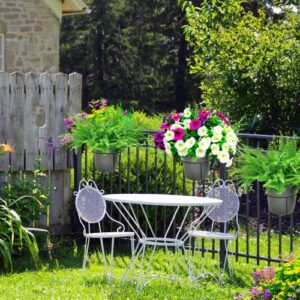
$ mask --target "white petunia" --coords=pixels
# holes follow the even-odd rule
[[[175,123],[171,125],[170,129],[173,130],[178,128],[182,128],[182,127],[179,122],[176,121]]]
[[[199,136],[206,136],[208,131],[207,127],[203,126],[199,128],[198,131],[197,130]]]
[[[218,157],[218,158],[221,163],[225,163],[226,164],[228,163],[230,159],[229,153],[230,152],[226,151],[223,150],[219,152]]]
[[[230,160],[226,163],[226,167],[230,167],[232,164],[232,159],[228,159]]]
[[[212,155],[218,155],[218,154],[220,151],[219,145],[217,144],[212,144],[211,147]]]
[[[223,137],[222,133],[214,133],[213,137],[212,137],[211,141],[217,143],[215,142],[219,142],[222,138]]]
[[[165,151],[167,155],[172,155],[171,146],[169,143],[164,143],[165,147]]]
[[[224,129],[222,126],[219,125],[213,128],[212,129],[212,130],[215,136],[216,133],[217,134],[222,134],[222,133]]]
[[[190,108],[186,108],[186,110],[185,108],[183,114],[185,118],[189,118],[191,116],[191,112]]]
[[[188,155],[188,150],[189,149],[185,148],[183,149],[179,151],[178,150],[178,154],[180,157],[184,157]]]
[[[206,150],[202,149],[198,147],[196,150],[196,156],[200,158],[202,158],[206,156]]]
[[[183,124],[184,128],[189,129],[190,129],[190,124],[191,120],[189,119],[185,119],[183,122]]]
[[[187,141],[186,139],[185,146],[188,150],[189,149],[193,147],[196,141],[194,137],[189,138]]]
[[[205,150],[206,150],[210,147],[211,141],[211,139],[209,138],[203,138],[199,141],[198,146],[199,148]]]
[[[168,141],[170,141],[174,139],[174,132],[169,130],[165,133],[165,139]]]
[[[222,146],[222,150],[227,151],[229,151],[230,145],[228,143],[224,143]]]
[[[236,134],[232,131],[228,132],[227,131],[226,137],[226,141],[227,139],[228,143],[237,143],[238,139]]]
[[[235,155],[237,150],[236,146],[231,146],[231,148],[233,155]]]
[[[181,151],[185,149],[185,147],[186,149],[185,144],[183,140],[180,140],[175,143],[175,148],[179,151]]]

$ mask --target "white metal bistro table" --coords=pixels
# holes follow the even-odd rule
[[[189,229],[201,224],[205,219],[208,211],[221,203],[222,200],[211,198],[179,195],[157,194],[108,194],[103,196],[105,200],[112,202],[129,226],[135,233],[138,239],[138,243],[134,251],[134,256],[130,267],[127,271],[123,278],[125,281],[130,271],[134,269],[137,259],[141,256],[138,278],[137,289],[140,290],[153,279],[160,278],[165,278],[174,281],[180,281],[178,274],[178,270],[179,266],[174,266],[169,255],[167,255],[169,264],[171,268],[171,276],[149,275],[150,266],[152,265],[153,256],[158,247],[164,247],[169,253],[169,247],[173,247],[175,255],[177,255],[183,260],[185,268],[188,272],[190,279],[193,280],[193,275],[192,266],[186,253],[185,243],[189,237],[188,231],[184,228],[190,212],[193,207],[205,207],[199,217],[189,224]],[[148,206],[154,206],[159,208],[166,207],[174,207],[168,222],[165,227],[165,232],[159,234],[154,230],[147,212]],[[146,246],[151,246],[152,249],[148,263],[144,272],[143,266],[145,258]],[[147,232],[140,223],[141,217],[147,225]],[[141,214],[140,217],[137,213],[137,208]],[[147,277],[151,279],[146,281]]]

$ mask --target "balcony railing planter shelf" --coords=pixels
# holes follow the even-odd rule
[[[117,152],[103,153],[95,152],[94,154],[94,158],[95,168],[99,171],[103,173],[111,173],[115,171],[119,163],[119,153]]]
[[[266,194],[267,194],[268,206],[270,212],[276,215],[280,216],[284,216],[292,214],[294,211],[296,203],[297,192],[295,189],[291,188],[287,188],[282,194],[277,193],[276,190],[272,189],[267,189]]]
[[[185,157],[182,159],[185,177],[192,180],[198,181],[202,181],[208,176],[209,168],[209,160],[208,156],[204,156],[206,157],[194,159],[190,157]]]

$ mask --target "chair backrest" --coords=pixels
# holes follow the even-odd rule
[[[99,223],[104,217],[106,213],[106,203],[102,195],[104,191],[99,191],[94,181],[90,180],[91,181],[81,180],[79,186],[79,190],[76,195],[75,205],[80,219],[81,219],[88,223]]]
[[[218,180],[214,184],[211,190],[207,193],[207,197],[219,199],[223,201],[220,205],[216,206],[213,210],[208,210],[207,215],[208,218],[215,222],[221,223],[225,223],[231,220],[238,215],[240,204],[239,198],[236,192],[233,182],[228,180],[229,181]]]

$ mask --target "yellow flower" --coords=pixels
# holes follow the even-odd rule
[[[10,153],[14,152],[14,149],[8,144],[0,144],[0,154]]]

